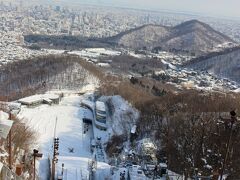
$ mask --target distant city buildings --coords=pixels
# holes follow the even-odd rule
[[[240,22],[232,20],[209,18],[183,14],[178,14],[163,12],[155,12],[116,8],[112,8],[88,6],[70,7],[72,8],[57,6],[45,6],[41,5],[31,6],[23,1],[19,1],[16,3],[12,3],[0,2],[0,65],[13,61],[25,59],[32,57],[55,53],[57,54],[61,51],[43,50],[37,50],[26,48],[29,44],[24,42],[24,35],[34,34],[49,35],[67,35],[87,37],[106,37],[115,35],[120,32],[146,24],[161,24],[167,26],[172,26],[187,20],[197,18],[202,21],[208,23],[216,29],[228,35],[237,41],[240,41],[240,37],[238,33],[240,29]],[[177,55],[166,52],[162,52],[155,56],[163,61],[165,59],[173,64],[180,64],[184,61],[188,61],[192,56]],[[167,73],[173,76],[176,72],[170,70]],[[205,84],[200,82],[200,86]],[[87,52],[88,55],[91,52]]]

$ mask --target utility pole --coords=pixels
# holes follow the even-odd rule
[[[62,172],[61,173],[63,177],[64,171],[64,163],[62,163]]]
[[[58,162],[57,155],[59,155],[58,148],[59,150],[59,138],[55,137],[54,140],[53,152],[52,167],[52,180],[56,179],[55,178],[55,164]]]
[[[10,128],[8,140],[9,150],[8,148],[9,152],[9,160],[8,158],[9,162],[9,169],[12,169],[12,133]],[[10,110],[9,115],[9,119],[10,121],[12,117],[11,112]]]
[[[52,177],[52,180],[56,179],[55,178],[55,164],[58,162],[57,155],[59,155],[58,151],[59,145],[59,138],[56,137],[56,132],[57,122],[58,120],[56,116],[55,126],[54,129],[54,133],[53,146],[53,150],[52,165],[52,175],[51,173]]]
[[[33,179],[34,180],[35,180],[36,176],[36,157],[37,157],[41,158],[43,154],[39,153],[39,151],[35,149],[33,151],[34,165]]]
[[[232,141],[233,125],[236,121],[237,120],[236,117],[236,112],[234,111],[232,111],[230,112],[231,118],[230,124],[231,123],[230,129],[230,133],[229,138],[227,144],[226,152],[224,160],[221,171],[220,180],[224,179],[223,178],[223,175],[224,171],[228,156],[231,142]]]
[[[35,148],[33,151],[34,153],[33,154],[34,162],[33,175],[33,180],[35,180],[36,174],[36,156],[34,154],[36,153],[34,152]]]

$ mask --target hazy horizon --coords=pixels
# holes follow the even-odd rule
[[[207,16],[211,16],[211,15],[215,16],[230,17],[240,18],[240,10],[239,12],[240,1],[238,0],[185,0],[181,0],[181,2],[179,2],[179,0],[144,0],[48,0],[46,1],[51,1],[54,3],[61,3],[68,4],[72,2],[73,3],[81,3],[100,5],[106,5],[122,7],[137,8],[144,9],[159,10],[164,9],[174,11],[188,12],[204,14]]]
[[[238,0],[182,0],[179,3],[179,0],[169,0],[165,1],[161,0],[32,0],[31,2],[27,2],[22,0],[23,4],[36,2],[41,3],[49,3],[59,5],[63,5],[80,4],[84,4],[105,6],[109,6],[140,9],[153,10],[166,10],[180,12],[185,12],[204,15],[208,16],[229,17],[236,18],[240,19],[240,11],[237,9],[240,5],[240,1]],[[5,1],[14,2],[18,2],[21,0],[2,0]]]

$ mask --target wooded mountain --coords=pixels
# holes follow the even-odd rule
[[[225,49],[224,51],[219,52],[211,53],[205,56],[199,57],[188,62],[184,65],[185,67],[194,69],[199,70],[203,70],[211,72],[223,78],[228,78],[235,81],[240,83],[240,78],[239,80],[240,74],[240,48],[239,46],[237,47]]]
[[[178,25],[173,27],[168,27],[157,25],[146,25],[133,29],[123,32],[115,36],[104,39],[109,43],[126,47],[137,49],[145,48],[150,49],[159,48],[167,50],[184,51],[192,52],[198,54],[202,54],[211,51],[215,47],[220,44],[229,42],[234,43],[232,39],[221,33],[213,29],[213,28],[206,24],[197,20],[191,20]]]

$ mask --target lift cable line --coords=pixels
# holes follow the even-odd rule
[[[220,177],[220,180],[223,180],[223,176],[224,170],[227,162],[230,146],[230,145],[232,141],[233,130],[233,126],[236,122],[237,120],[236,116],[236,112],[235,111],[231,111],[230,113],[231,117],[230,122],[231,123],[230,128],[230,133],[227,144],[225,156],[224,161],[222,165]]]

